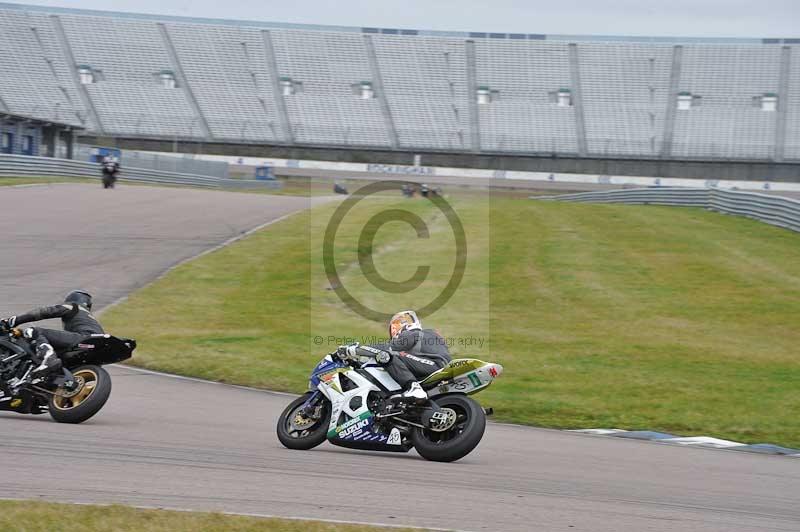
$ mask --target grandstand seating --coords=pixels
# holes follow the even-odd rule
[[[7,106],[9,111],[48,120],[56,120],[68,123],[83,124],[88,115],[81,105],[79,95],[67,67],[68,63],[61,53],[56,37],[49,20],[45,15],[20,11],[0,11],[0,82],[0,100]]]
[[[587,151],[592,154],[613,155],[641,154],[648,156],[657,156],[661,151],[664,128],[664,120],[667,108],[672,57],[672,46],[635,43],[585,43],[578,47],[582,96],[586,125]]]
[[[789,74],[789,92],[787,100],[786,135],[784,146],[784,157],[787,159],[800,160],[800,46],[794,46],[792,49]]]
[[[702,103],[689,111],[681,111],[676,114],[674,139],[681,139],[675,143],[673,153],[680,156],[740,157],[758,159],[769,159],[775,144],[776,112],[766,112],[753,105],[753,97],[767,93],[778,93],[780,58],[780,46],[699,45],[684,48],[680,81],[680,90],[702,95]]]
[[[551,101],[550,94],[558,89],[572,87],[567,42],[523,41],[519,42],[490,39],[480,39],[476,43],[477,86],[485,86],[498,91],[496,99],[490,105],[480,105],[481,144],[484,149],[502,151],[525,152],[574,153],[578,152],[574,107],[560,108]]]
[[[425,37],[402,37],[391,35],[375,35],[374,40],[377,60],[401,146],[424,149],[465,150],[470,148],[468,99],[465,66],[466,60],[463,40]]]
[[[164,88],[157,84],[157,73],[162,70],[171,70],[171,63],[155,24],[117,18],[86,16],[65,16],[59,17],[76,64],[89,66],[100,71],[101,82],[85,85],[90,98],[96,109],[104,129],[115,134],[134,136],[156,135],[169,137],[178,136],[186,137],[201,136],[200,131],[192,131],[193,112],[183,91]]]
[[[136,15],[0,4],[0,110],[76,124],[109,136],[196,139],[230,142],[334,146],[600,157],[705,159],[800,160],[800,41],[789,39],[644,39],[386,30],[366,28],[338,28]],[[762,110],[760,100],[764,95],[777,95],[777,111]],[[80,84],[78,67],[91,67],[95,83]],[[688,109],[677,110],[677,93],[687,93],[693,104]],[[160,84],[160,72],[174,72],[176,87]],[[362,81],[374,88],[374,99],[358,92]],[[569,104],[557,105],[559,89],[571,97]],[[489,95],[484,103],[476,100],[479,87]],[[293,88],[284,95],[281,83],[290,83]]]
[[[257,31],[234,27],[222,27],[176,24],[167,26],[177,54],[190,87],[214,138],[243,141],[278,141],[282,139],[271,82],[265,70],[264,45]]]
[[[303,84],[303,91],[285,98],[288,113],[297,142],[303,143],[369,145],[385,147],[389,145],[388,132],[377,99],[361,100],[352,87],[362,81],[372,81],[364,39],[360,34],[329,32],[303,32],[284,30],[272,31],[277,64],[281,77],[288,77]]]

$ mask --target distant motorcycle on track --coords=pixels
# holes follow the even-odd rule
[[[28,340],[24,338],[20,329],[0,331],[0,410],[34,415],[48,412],[55,421],[63,423],[80,423],[94,416],[105,404],[111,392],[111,378],[102,365],[119,362],[130,358],[137,343],[131,339],[122,339],[106,334],[92,335],[72,348],[58,355],[62,362],[62,369],[42,378],[30,378],[35,365],[32,358],[35,353]]]
[[[102,163],[102,183],[104,189],[114,188],[117,180],[120,169],[120,165],[118,161],[111,157],[106,157]]]
[[[334,352],[324,357],[311,374],[308,392],[288,405],[278,420],[277,432],[280,442],[288,448],[302,450],[312,449],[327,440],[335,445],[356,449],[397,452],[407,452],[413,447],[425,459],[442,462],[452,462],[469,454],[481,441],[485,429],[487,412],[469,396],[486,389],[502,371],[502,365],[471,359],[456,359],[420,382],[430,398],[424,404],[408,403],[391,397],[402,389],[374,359],[360,363],[344,360]]]

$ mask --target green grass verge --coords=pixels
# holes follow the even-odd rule
[[[70,178],[48,177],[0,177],[0,186],[8,186],[32,184],[65,183],[63,182],[74,182],[78,183],[83,182],[92,182],[88,179]]]
[[[501,420],[561,428],[610,427],[669,431],[680,434],[706,434],[745,441],[800,446],[800,425],[795,414],[800,408],[800,327],[800,235],[754,221],[692,209],[551,203],[503,197],[487,202],[474,194],[452,199],[466,228],[471,253],[465,281],[453,300],[428,321],[447,336],[489,338],[483,348],[455,346],[455,356],[474,356],[503,363],[507,371],[492,388],[478,396]],[[324,226],[334,207],[329,205],[289,218],[231,246],[181,267],[104,315],[109,329],[139,339],[134,365],[232,383],[299,392],[305,389],[308,372],[329,346],[315,346],[313,336],[383,334],[385,329],[348,311],[326,286],[317,251]],[[393,280],[408,278],[423,254],[427,262],[448,272],[453,256],[451,247],[425,248],[407,226],[388,226],[380,231],[373,250],[380,273]],[[415,291],[403,297],[382,293],[361,279],[354,264],[357,247],[337,238],[337,257],[348,288],[372,304],[415,307]],[[409,207],[430,222],[433,232],[448,230],[444,221],[428,203],[381,199],[364,203],[341,228],[341,235],[355,235],[372,215],[390,206]],[[432,275],[433,285],[443,286],[447,276]]]
[[[187,512],[141,509],[117,505],[105,506],[76,505],[21,501],[0,501],[0,532],[71,532],[77,529],[98,532],[171,532],[179,530],[217,532],[254,532],[258,531],[281,532],[373,532],[391,530],[412,530],[391,528],[308,521],[238,516],[215,513]]]

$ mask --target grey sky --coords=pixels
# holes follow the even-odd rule
[[[353,26],[368,26],[444,30],[537,33],[727,37],[800,37],[800,0],[496,0],[170,0],[17,0],[17,3],[186,16]]]

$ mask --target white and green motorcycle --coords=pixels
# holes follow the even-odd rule
[[[389,398],[400,391],[400,387],[382,366],[373,359],[364,359],[360,362],[344,360],[335,352],[324,357],[311,374],[308,392],[290,403],[280,416],[277,427],[278,439],[289,449],[307,450],[318,446],[327,439],[334,445],[357,449],[400,452],[408,452],[413,446],[424,459],[443,462],[455,461],[469,454],[481,440],[485,429],[487,412],[469,396],[487,388],[503,370],[501,365],[474,359],[456,359],[420,382],[430,398],[422,404],[413,404]]]

